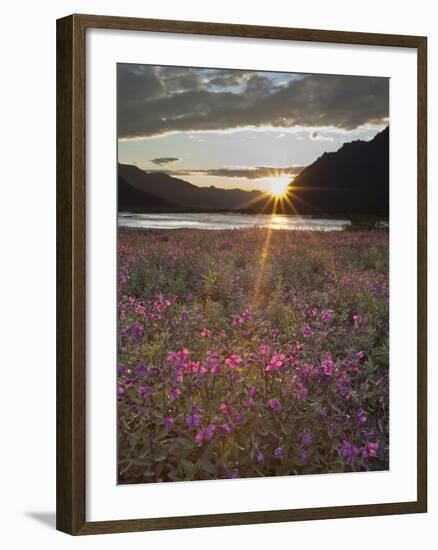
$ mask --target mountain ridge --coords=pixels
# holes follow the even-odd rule
[[[341,148],[334,152],[326,152],[303,170],[293,181],[291,185],[291,191],[298,201],[303,212],[311,211],[372,213],[387,215],[389,210],[389,125],[369,141],[356,140],[351,142],[344,143]]]
[[[238,188],[224,189],[213,186],[199,187],[186,181],[163,172],[146,172],[134,165],[118,164],[119,211],[127,210],[146,211],[209,211],[234,210],[255,213],[260,212],[266,205],[265,212],[271,212],[275,205],[275,212],[330,215],[343,214],[376,214],[380,216],[387,216],[389,211],[389,126],[368,141],[357,140],[345,143],[336,152],[326,152],[305,168],[294,179],[289,186],[290,196],[293,206],[289,206],[285,200],[274,203],[273,198],[269,202],[267,194],[261,191],[246,191]]]
[[[118,179],[118,207],[119,211],[137,211],[152,210],[177,209],[177,206],[157,196],[138,189],[127,182],[123,177],[119,176]]]
[[[198,209],[233,209],[245,207],[247,202],[261,200],[265,193],[257,191],[247,191],[236,188],[232,189],[223,189],[212,186],[208,187],[199,187],[184,180],[169,175],[163,172],[146,172],[133,165],[119,164],[118,169],[119,178],[125,181],[133,187],[142,192],[151,194],[185,209],[193,208]]]

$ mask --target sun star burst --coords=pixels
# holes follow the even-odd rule
[[[291,181],[291,175],[279,175],[277,176],[273,176],[266,179],[267,191],[272,195],[276,197],[282,197],[286,195],[288,190],[289,185]]]

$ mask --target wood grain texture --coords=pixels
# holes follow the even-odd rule
[[[427,508],[427,290],[427,44],[426,37],[240,25],[85,15],[73,15],[57,21],[57,529],[75,535],[216,526],[297,521],[425,512]],[[98,28],[255,38],[416,48],[418,58],[418,296],[418,394],[417,500],[412,502],[255,512],[93,522],[86,521],[86,320],[86,275],[85,112],[85,34],[87,28]]]
[[[199,22],[133,18],[128,17],[102,16],[79,14],[74,15],[83,27],[129,30],[178,33],[204,35],[273,39],[349,44],[360,44],[369,45],[407,47],[417,48],[420,44],[423,37],[416,36],[357,32],[278,27],[244,25],[240,24],[229,24],[209,22]]]
[[[427,372],[427,38],[421,38],[417,50],[417,173],[417,294],[417,500],[421,512],[427,512]]]
[[[74,16],[57,21],[57,528],[68,533],[78,532],[85,522],[85,308],[85,233],[85,72],[84,41]]]

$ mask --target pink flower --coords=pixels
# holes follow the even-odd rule
[[[209,369],[212,374],[216,374],[219,373],[220,369],[220,360],[218,356],[213,352],[209,350],[206,354],[206,365],[207,369]]]
[[[158,300],[154,302],[154,307],[159,311],[162,309],[166,309],[171,306],[171,301],[169,300],[161,300],[163,301]]]
[[[234,427],[233,423],[229,422],[220,426],[220,430],[226,435],[233,431]]]
[[[242,316],[244,320],[247,320],[251,318],[253,314],[252,315],[252,311],[248,308],[243,312]]]
[[[345,366],[345,370],[350,373],[356,375],[360,374],[360,370],[359,366],[352,363],[347,363]]]
[[[362,457],[365,459],[370,457],[374,457],[376,456],[376,452],[379,447],[379,442],[377,441],[373,443],[368,443],[362,452]]]
[[[358,453],[358,449],[348,441],[344,440],[340,449],[340,453],[341,457],[346,458],[350,458],[352,459],[356,457]]]
[[[282,411],[282,407],[280,402],[276,399],[270,399],[268,402],[269,409],[270,408],[275,412],[279,413]]]
[[[192,414],[188,416],[186,420],[187,427],[190,431],[191,430],[195,427],[197,427],[199,426],[201,421],[201,417],[197,414],[192,413]]]
[[[152,388],[147,386],[140,386],[138,389],[138,394],[144,398],[145,398],[151,395],[152,393]]]
[[[363,320],[360,314],[355,314],[353,317],[353,319],[355,326],[358,326],[362,324],[363,322]]]
[[[286,360],[286,355],[282,354],[274,354],[271,359],[270,363],[268,365],[265,370],[267,372],[274,371],[274,372],[279,370],[283,365],[285,358]]]
[[[250,397],[249,397],[244,401],[243,406],[246,408],[250,408],[254,403],[254,399]]]
[[[230,412],[230,407],[224,403],[221,403],[218,408],[218,410],[221,414],[226,415],[224,416],[230,415],[231,411]]]
[[[366,422],[367,421],[367,417],[366,412],[362,409],[360,409],[357,414],[357,421],[362,424]]]
[[[312,370],[312,365],[311,365],[307,363],[302,363],[299,368],[300,368],[300,374],[302,379],[305,380],[306,380]]]
[[[211,424],[209,424],[204,430],[205,438],[208,442],[213,436],[216,428],[215,425]]]
[[[233,369],[239,367],[240,363],[242,362],[242,358],[239,356],[235,354],[233,354],[227,358],[225,362],[229,368]]]
[[[252,316],[253,315],[251,310],[247,308],[241,315],[235,315],[232,319],[232,324],[235,325],[242,325],[245,321],[249,320]]]
[[[198,433],[195,438],[195,442],[200,443],[198,442],[209,441],[212,439],[216,428],[214,424],[209,424],[205,429],[199,432]]]
[[[297,390],[297,394],[298,398],[302,401],[306,401],[306,400],[308,396],[308,390],[306,387],[302,386],[300,386]]]
[[[174,401],[175,400],[181,395],[181,390],[178,388],[172,388],[171,393],[171,397]]]
[[[328,355],[322,363],[319,370],[323,375],[327,376],[331,376],[333,373],[334,368],[334,364],[332,359],[330,355]]]
[[[180,350],[179,350],[176,355],[177,355],[177,359],[181,361],[184,361],[187,357],[189,353],[188,349],[184,348]]]
[[[212,334],[212,332],[207,328],[203,328],[201,331],[201,336],[207,338],[211,338]]]
[[[244,320],[245,319],[241,316],[237,315],[233,317],[232,322],[233,325],[239,325],[243,324]]]
[[[138,324],[136,324],[132,329],[132,335],[136,337],[140,337],[142,336],[144,332],[144,328],[142,325]]]
[[[330,320],[333,316],[334,315],[334,311],[332,310],[326,310],[322,313],[321,318],[321,320],[324,322],[326,322]]]
[[[196,362],[190,361],[184,365],[184,368],[190,373],[196,373],[203,374],[208,371],[207,370],[206,368],[202,366],[200,362]]]
[[[266,344],[262,344],[260,347],[259,354],[263,356],[265,355],[269,355],[271,353],[271,349],[269,345]]]
[[[312,331],[308,324],[304,326],[301,329],[301,331],[302,333],[305,338],[309,337],[312,335]]]

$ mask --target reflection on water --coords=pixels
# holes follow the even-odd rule
[[[349,220],[321,219],[292,215],[243,214],[197,213],[164,213],[160,214],[148,213],[119,213],[118,218],[118,227],[162,229],[182,229],[180,228],[213,230],[230,229],[240,229],[254,227],[292,230],[339,231],[352,224]]]

